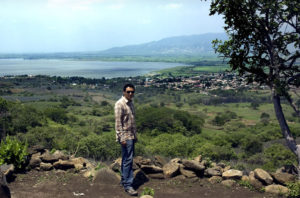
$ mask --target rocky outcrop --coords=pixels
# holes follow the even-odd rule
[[[225,179],[241,179],[241,178],[243,175],[242,171],[231,169],[230,170],[223,172],[222,177]]]

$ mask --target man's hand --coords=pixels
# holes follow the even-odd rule
[[[121,144],[124,148],[126,145],[126,141],[122,141],[124,142],[121,142]]]

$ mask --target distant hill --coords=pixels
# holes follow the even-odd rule
[[[211,42],[217,38],[226,41],[227,37],[225,33],[209,33],[205,34],[186,36],[181,36],[165,38],[161,40],[137,45],[132,45],[121,47],[116,47],[106,50],[100,52],[99,55],[117,55],[126,56],[141,55],[145,56],[146,55],[150,56],[157,55],[213,55],[214,53]]]

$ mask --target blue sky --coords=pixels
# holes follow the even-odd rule
[[[139,44],[173,36],[187,35],[224,32],[223,27],[224,24],[221,16],[209,16],[209,10],[210,2],[198,0],[0,0],[0,53],[63,52],[88,51],[94,51],[107,49],[113,47],[134,44]]]

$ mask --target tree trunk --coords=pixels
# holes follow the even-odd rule
[[[272,95],[273,99],[273,102],[276,116],[278,121],[283,135],[286,140],[288,146],[292,152],[296,155],[298,163],[297,169],[298,171],[298,180],[300,180],[300,146],[298,145],[297,144],[294,138],[292,137],[291,132],[287,123],[281,106],[280,97],[274,90]]]

